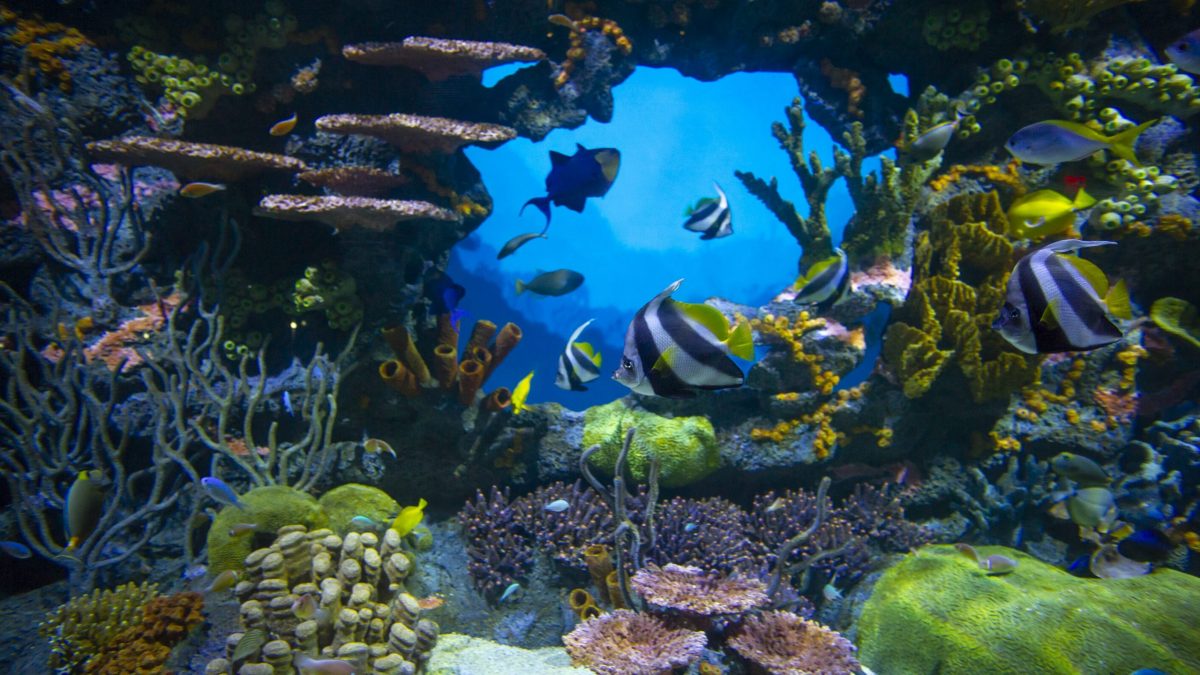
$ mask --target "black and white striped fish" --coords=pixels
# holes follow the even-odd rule
[[[849,288],[850,274],[847,256],[841,248],[835,248],[833,255],[812,265],[803,276],[797,279],[795,286],[798,290],[793,301],[798,304],[815,304],[818,311],[824,311],[844,298]]]
[[[1109,315],[1128,320],[1131,315],[1128,294],[1122,281],[1110,288],[1106,276],[1092,263],[1076,256],[1066,254],[1082,248],[1116,244],[1109,241],[1083,241],[1071,239],[1052,243],[1025,256],[1017,263],[1008,281],[1006,298],[992,327],[1018,349],[1029,354],[1090,350],[1116,342],[1124,335]]]
[[[744,378],[742,371],[730,358],[730,354],[748,360],[753,358],[753,343],[749,325],[743,322],[731,328],[723,313],[708,305],[676,302],[670,296],[683,283],[681,279],[670,285],[639,310],[627,329],[621,364],[612,377],[637,393],[678,398],[695,396],[695,390],[713,390],[740,386]]]
[[[594,319],[589,319],[575,330],[569,339],[565,350],[560,354],[555,385],[562,389],[573,391],[586,391],[584,384],[597,378],[600,373],[601,357],[590,344],[583,342],[576,342],[582,332]]]
[[[716,200],[707,198],[689,213],[683,228],[695,232],[702,232],[701,240],[707,240],[725,237],[733,234],[731,213],[726,196],[718,184],[714,182],[714,186],[719,196]]]

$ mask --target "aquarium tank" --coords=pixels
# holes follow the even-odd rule
[[[18,674],[313,675],[1200,675],[1200,4],[1192,0],[165,0],[0,0],[0,617],[0,670]]]

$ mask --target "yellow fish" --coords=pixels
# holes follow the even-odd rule
[[[1016,237],[1036,239],[1066,231],[1074,224],[1074,212],[1095,205],[1096,200],[1081,187],[1074,200],[1052,190],[1040,190],[1017,199],[1010,207],[1007,214],[1010,225],[1011,234]]]
[[[227,570],[217,575],[205,591],[211,593],[220,592],[231,588],[239,581],[239,573],[234,570]]]
[[[269,131],[270,135],[275,136],[284,136],[288,134],[293,130],[297,123],[297,117],[295,113],[290,117],[280,121],[273,125]]]
[[[179,194],[184,197],[193,198],[200,198],[226,189],[225,184],[202,182],[191,182],[181,187]]]
[[[392,524],[391,529],[396,530],[402,537],[408,535],[422,521],[427,503],[425,499],[421,498],[416,506],[408,506],[403,508]]]
[[[375,438],[367,438],[362,443],[365,451],[369,453],[380,454],[386,452],[394,458],[397,457],[395,450],[385,441]]]
[[[531,386],[531,381],[535,371],[530,371],[515,387],[511,396],[511,402],[514,414],[517,414],[529,408],[525,405]]]

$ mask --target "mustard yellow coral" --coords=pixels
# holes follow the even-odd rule
[[[71,76],[63,59],[72,55],[84,46],[92,44],[78,29],[55,22],[44,22],[40,16],[22,17],[8,8],[0,8],[0,24],[15,24],[14,29],[6,35],[6,41],[15,46],[22,47],[31,68],[18,76],[18,83],[28,87],[29,81],[39,73],[48,79],[54,81],[61,90],[69,92],[72,87]]]

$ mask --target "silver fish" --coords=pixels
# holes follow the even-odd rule
[[[558,499],[549,503],[544,506],[544,510],[551,512],[559,513],[564,511],[569,507],[569,503],[564,499]]]
[[[496,259],[502,259],[514,253],[521,247],[534,239],[548,239],[547,235],[544,233],[526,233],[518,235],[506,242],[498,254]]]
[[[1112,136],[1105,136],[1080,123],[1061,120],[1048,120],[1027,126],[1014,133],[1005,146],[1014,157],[1026,163],[1046,165],[1081,160],[1100,150],[1107,150],[1117,157],[1128,160],[1135,165],[1139,164],[1133,148],[1137,138],[1146,128],[1156,123],[1156,119],[1122,131]]]
[[[1164,50],[1169,59],[1177,65],[1179,69],[1192,74],[1200,74],[1200,28],[1190,32],[1174,42]]]
[[[937,124],[921,134],[904,149],[910,156],[919,161],[926,161],[935,157],[947,146],[965,115],[963,111],[958,109],[954,120]]]
[[[1050,459],[1050,465],[1059,475],[1077,482],[1085,486],[1107,486],[1111,479],[1103,468],[1092,460],[1086,457],[1067,452],[1063,452]]]
[[[503,603],[521,588],[520,583],[514,582],[507,587],[498,599],[498,603]]]

